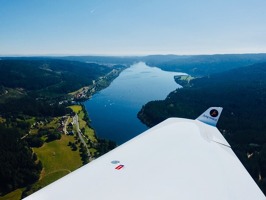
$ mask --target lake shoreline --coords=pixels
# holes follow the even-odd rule
[[[128,67],[124,66],[113,70],[104,76],[99,78],[98,80],[93,81],[92,85],[87,86],[83,87],[76,91],[71,93],[68,93],[74,98],[73,100],[77,102],[84,102],[88,100],[95,94],[106,88],[119,76],[121,72],[127,68]]]
[[[146,103],[152,100],[162,100],[166,98],[168,94],[180,86],[174,81],[174,76],[183,74],[184,73],[172,72],[167,72],[155,67],[151,67],[142,62],[134,64],[127,68],[106,88],[96,93],[87,101],[83,102],[89,115],[91,121],[91,125],[95,130],[97,137],[114,141],[119,145],[127,141],[148,129],[148,127],[138,119],[137,114]]]

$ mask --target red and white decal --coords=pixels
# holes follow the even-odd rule
[[[125,166],[123,165],[119,165],[114,169],[119,170],[121,169]]]

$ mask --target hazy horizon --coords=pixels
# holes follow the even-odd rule
[[[136,57],[155,56],[167,56],[171,55],[176,56],[197,56],[220,55],[241,55],[260,54],[266,54],[266,52],[262,52],[254,53],[246,52],[248,53],[225,53],[201,54],[170,54],[172,53],[166,54],[152,54],[132,55],[128,54],[122,55],[101,54],[61,54],[25,54],[4,55],[0,55],[0,57],[62,57],[75,56],[79,57],[86,56],[91,57],[89,56],[104,57]]]

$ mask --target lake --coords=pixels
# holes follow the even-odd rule
[[[139,112],[143,105],[152,100],[163,100],[172,91],[181,86],[176,83],[174,79],[175,75],[185,74],[184,73],[170,72],[163,71],[156,67],[150,67],[145,64],[146,63],[140,62],[126,69],[106,88],[95,94],[92,98],[85,102],[86,109],[92,122],[91,125],[95,130],[98,137],[108,139],[115,141],[118,145],[123,143],[134,137],[144,131],[148,129],[148,127],[142,123],[137,117],[137,113]]]

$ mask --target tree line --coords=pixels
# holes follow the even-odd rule
[[[0,195],[5,194],[15,189],[20,187],[24,187],[30,184],[32,184],[39,179],[40,173],[42,169],[42,163],[37,160],[37,156],[32,151],[24,140],[21,140],[21,136],[20,132],[16,129],[12,128],[8,128],[2,125],[0,125],[0,169]]]

